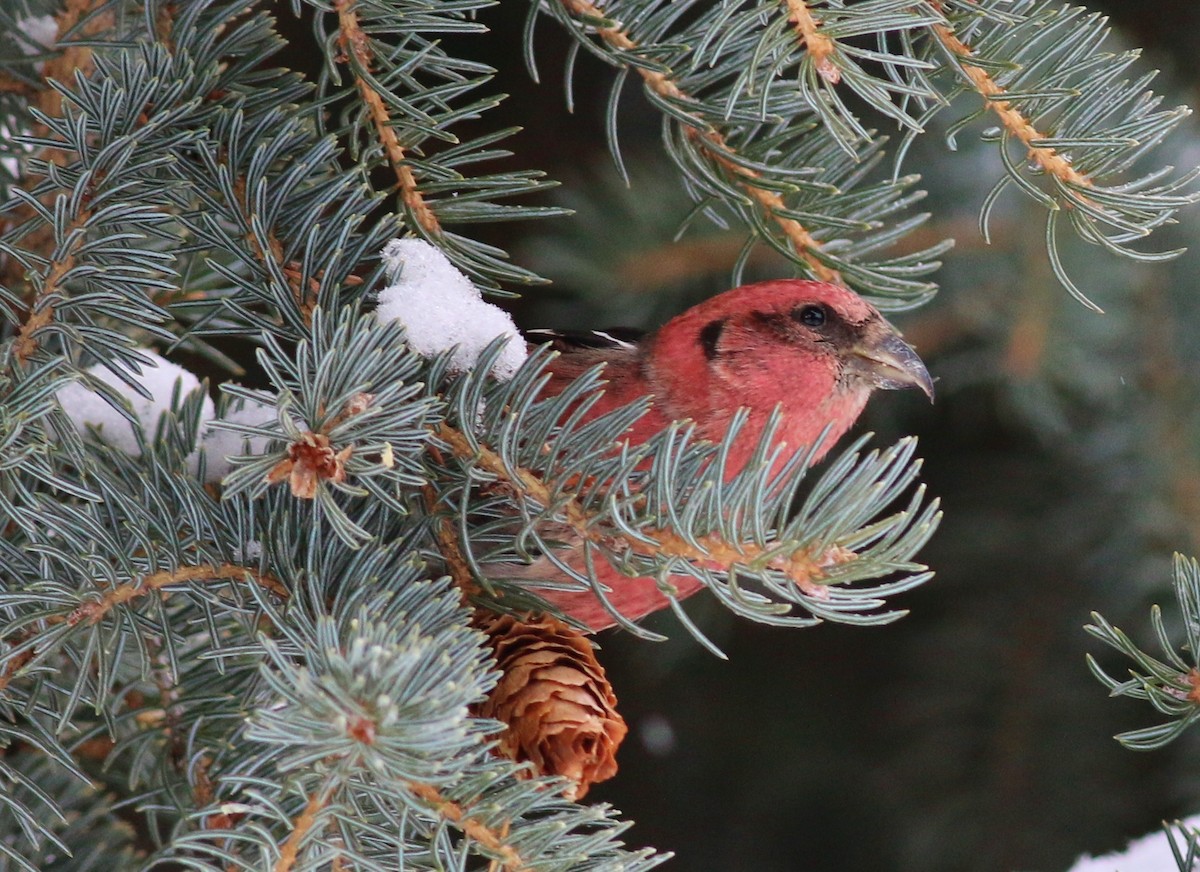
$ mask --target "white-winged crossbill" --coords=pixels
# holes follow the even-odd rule
[[[700,437],[715,442],[722,440],[740,407],[749,412],[726,460],[726,475],[737,474],[750,458],[777,406],[781,422],[774,436],[786,457],[815,448],[811,462],[817,462],[854,423],[874,390],[916,387],[933,398],[933,381],[919,357],[877,310],[850,290],[828,283],[804,280],[775,280],[737,287],[692,307],[647,336],[631,342],[611,333],[550,336],[560,355],[552,364],[545,395],[556,395],[588,369],[602,362],[607,383],[603,398],[586,412],[585,421],[649,395],[652,406],[624,436],[632,443],[643,442],[675,420],[691,419]],[[627,577],[606,565],[595,567],[602,583],[610,589],[609,603],[627,617],[634,620],[669,604],[653,579]],[[595,631],[614,625],[615,619],[590,590],[538,592],[565,613]],[[543,558],[513,574],[526,579],[555,577],[556,569]],[[678,600],[703,586],[696,578],[672,577]],[[530,341],[544,341],[545,331],[532,331]],[[581,556],[560,557],[574,566]]]

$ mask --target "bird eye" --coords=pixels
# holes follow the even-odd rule
[[[817,328],[821,327],[826,323],[827,315],[825,308],[819,305],[808,305],[796,309],[792,314],[794,319],[805,326],[811,328]]]

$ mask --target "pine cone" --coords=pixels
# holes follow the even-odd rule
[[[522,621],[507,615],[489,615],[479,621],[481,629],[488,634],[502,677],[477,714],[506,723],[497,751],[519,762],[531,762],[538,774],[564,776],[575,782],[575,787],[564,792],[568,799],[581,799],[592,784],[612,777],[618,771],[614,753],[628,731],[624,720],[616,710],[616,698],[587,638],[566,624],[544,615]]]

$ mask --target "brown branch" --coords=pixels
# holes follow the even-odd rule
[[[427,510],[434,523],[434,533],[444,562],[451,577],[460,590],[464,600],[481,592],[480,586],[475,580],[456,534],[453,523],[449,518],[437,516],[436,511],[438,500],[436,491],[431,484],[422,485],[422,492]]]
[[[65,623],[73,627],[87,620],[93,626],[117,604],[127,602],[175,583],[199,580],[239,580],[249,576],[266,589],[284,599],[288,597],[288,590],[270,574],[263,574],[249,568],[230,564],[183,567],[173,572],[164,571],[148,575],[138,582],[121,585],[107,592],[100,600],[80,605],[67,615],[55,615],[45,619],[46,625],[53,626]],[[36,656],[35,650],[31,648],[8,662],[0,672],[0,694],[4,691],[18,672]],[[20,645],[36,635],[36,631],[26,631],[14,644]]]
[[[828,266],[815,254],[822,246],[798,221],[780,214],[787,208],[782,197],[774,191],[766,190],[757,184],[761,174],[738,163],[732,156],[736,153],[720,132],[698,117],[692,116],[696,123],[688,129],[688,136],[731,176],[779,227],[788,239],[797,255],[806,263],[816,277],[823,281],[841,284],[840,274]],[[664,99],[686,101],[690,99],[666,73],[640,67],[635,67],[648,88]],[[640,47],[625,31],[615,27],[595,27],[596,34],[612,47],[623,52],[636,52]],[[559,0],[569,11],[582,18],[604,19],[604,12],[589,0]]]
[[[712,534],[696,538],[700,551],[682,537],[672,531],[659,528],[645,528],[642,532],[654,541],[653,552],[700,562],[714,563],[726,570],[736,564],[745,565],[766,561],[774,568],[784,571],[797,586],[808,593],[815,593],[827,568],[854,559],[855,553],[839,546],[833,546],[816,555],[806,550],[798,551],[784,558],[769,558],[765,555],[775,548],[770,544],[765,547],[750,543],[730,543]]]
[[[0,672],[0,695],[4,692],[13,679],[37,654],[32,647],[9,661]],[[14,642],[14,647],[26,642],[36,634],[32,631],[28,631]],[[62,618],[51,620],[51,624],[61,623]]]
[[[493,859],[489,864],[488,868],[488,872],[500,872],[504,868],[501,860],[497,859]],[[505,821],[499,834],[502,839],[507,839],[509,835],[511,827],[511,821]]]
[[[362,28],[355,10],[356,0],[335,0],[334,6],[337,12],[339,26],[338,45],[346,59],[353,58],[355,64],[349,64],[361,97],[367,107],[381,145],[398,182],[402,202],[426,234],[436,237],[443,235],[440,223],[420,192],[415,175],[406,161],[406,155],[390,119],[387,107],[381,95],[368,80],[355,69],[355,65],[363,71],[370,71],[375,56],[369,38]]]
[[[267,229],[267,246],[265,250],[252,230],[248,230],[244,237],[258,258],[262,260],[270,259],[285,276],[306,326],[310,324],[316,298],[320,290],[323,273],[309,277],[307,290],[303,284],[301,265],[295,260],[284,261],[284,244],[271,230]],[[244,177],[238,176],[234,181],[234,191],[238,206],[247,202],[246,182]],[[344,283],[352,286],[361,285],[363,281],[359,276],[348,276]],[[249,213],[242,212],[249,228]]]
[[[75,252],[84,240],[84,234],[80,233],[75,238],[75,244],[62,258],[53,262],[49,272],[44,279],[40,290],[30,305],[30,315],[21,325],[12,347],[15,359],[23,364],[37,348],[36,333],[53,321],[56,306],[49,300],[59,292],[62,280],[75,265]],[[82,229],[91,218],[91,211],[83,208],[74,218],[66,229],[63,238],[70,238],[73,231]]]
[[[779,214],[787,208],[782,196],[776,192],[765,189],[755,184],[762,175],[737,163],[728,155],[734,153],[721,135],[714,131],[701,133],[690,129],[689,136],[702,139],[712,147],[708,150],[713,159],[734,176],[749,196],[756,201],[776,223],[791,242],[793,249],[808,265],[814,276],[823,281],[835,284],[842,284],[840,274],[826,264],[814,254],[821,249],[821,245],[799,221]]]
[[[14,342],[13,351],[16,360],[23,363],[38,348],[34,333],[53,322],[55,307],[43,301],[58,291],[62,276],[74,266],[73,250],[63,259],[53,264],[40,292],[35,294],[29,301],[30,316],[22,325]],[[93,68],[93,53],[90,47],[67,43],[58,54],[46,60],[41,73],[45,77],[69,86],[76,74],[89,75]],[[61,45],[62,37],[102,4],[103,0],[66,0],[65,6],[56,17],[57,30],[56,44]],[[63,95],[47,85],[36,90],[35,102],[39,110],[53,117],[62,115]],[[49,255],[57,241],[51,225],[45,224],[27,235],[24,240],[30,250]],[[81,31],[84,38],[93,38],[114,22],[111,12],[93,16]],[[13,283],[21,279],[24,269],[18,258],[10,258],[4,272],[6,281]],[[34,214],[33,207],[23,206],[7,222],[11,228]],[[90,217],[90,210],[83,210],[72,222],[66,233],[81,228]],[[42,124],[34,125],[33,132],[43,136],[48,132]],[[39,154],[44,157],[49,149],[43,149]]]
[[[415,795],[429,804],[439,815],[457,826],[470,837],[500,858],[504,869],[513,872],[530,868],[513,847],[504,841],[504,837],[476,819],[469,817],[467,812],[458,804],[443,797],[435,786],[418,782],[409,782],[408,787]],[[509,828],[506,823],[505,832]]]
[[[1080,186],[1091,186],[1091,180],[1074,169],[1068,159],[1050,147],[1035,147],[1035,143],[1047,139],[1047,135],[1037,130],[1018,108],[1003,98],[1006,92],[987,71],[973,63],[974,52],[971,47],[959,39],[947,24],[934,24],[932,30],[939,42],[953,55],[960,59],[958,66],[973,88],[984,98],[986,105],[996,113],[1004,127],[1026,146],[1028,157],[1047,173],[1063,182]],[[942,4],[934,0],[933,6],[942,12]]]
[[[300,270],[293,266],[293,262],[285,262],[283,242],[267,227],[267,247],[265,251],[252,229],[249,213],[242,213],[248,229],[244,237],[258,258],[262,260],[270,259],[285,276],[305,324],[310,326],[314,303],[308,296],[300,280]],[[245,178],[239,175],[234,181],[235,206],[239,208],[248,201]],[[314,295],[320,286],[312,287]]]
[[[316,822],[317,816],[327,803],[329,794],[327,788],[318,793],[314,793],[302,813],[297,819],[291,832],[281,847],[279,856],[273,867],[273,872],[287,872],[292,869],[295,864],[302,841],[312,829]]]
[[[831,85],[837,85],[841,79],[841,73],[831,59],[836,49],[836,42],[819,30],[820,23],[812,14],[804,0],[785,0],[789,20],[795,25],[801,41],[814,62],[818,74]]]
[[[785,558],[767,557],[778,543],[759,546],[753,543],[730,543],[713,534],[695,538],[699,548],[672,531],[649,527],[639,530],[640,538],[619,532],[599,529],[591,516],[574,497],[555,500],[546,482],[534,473],[521,467],[511,471],[498,454],[483,446],[473,449],[465,436],[454,428],[442,422],[435,432],[436,436],[448,444],[456,456],[475,461],[483,469],[511,483],[541,505],[560,504],[566,522],[580,538],[598,544],[610,545],[617,540],[636,552],[661,553],[728,570],[735,565],[751,565],[757,562],[768,562],[771,567],[785,572],[798,587],[808,593],[815,593],[827,567],[853,559],[854,553],[835,545],[820,554],[797,552]]]
[[[269,573],[261,573],[243,566],[231,564],[205,565],[182,567],[173,571],[162,571],[145,576],[139,581],[123,584],[110,590],[99,600],[80,605],[64,619],[69,625],[74,626],[85,621],[92,625],[97,624],[112,608],[168,586],[184,582],[203,580],[242,580],[248,576],[264,588],[282,598],[286,598],[288,593],[285,587]]]

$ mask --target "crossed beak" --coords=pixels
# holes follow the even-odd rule
[[[876,388],[887,389],[920,388],[932,402],[934,398],[934,387],[933,380],[920,357],[888,324],[882,322],[880,329],[864,334],[848,351],[846,367],[867,380]]]

